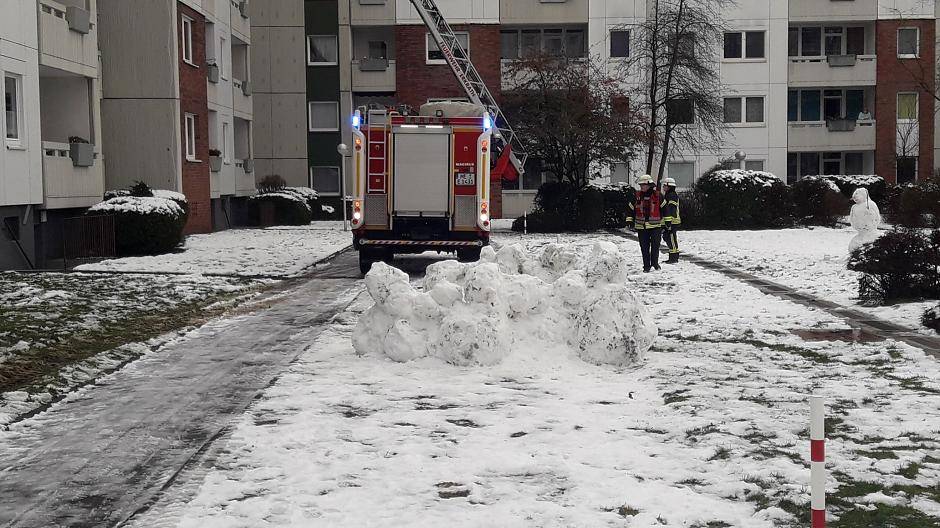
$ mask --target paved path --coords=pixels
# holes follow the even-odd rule
[[[924,352],[940,360],[940,339],[919,333],[913,329],[889,322],[858,310],[853,309],[807,294],[799,292],[789,287],[776,283],[719,263],[690,255],[684,254],[683,259],[746,283],[767,294],[824,311],[844,320],[851,326],[881,337],[906,343],[924,350]],[[633,240],[638,240],[635,234],[615,231],[614,234]],[[663,248],[662,253],[668,254]]]
[[[181,339],[82,390],[34,418],[16,425],[0,437],[0,527],[86,527],[115,526],[154,499],[162,489],[172,484],[176,474],[226,431],[228,424],[303,351],[303,343],[310,343],[336,313],[344,309],[360,289],[356,253],[344,252],[303,281],[294,281],[290,288],[267,299],[268,306],[255,313],[214,321]]]

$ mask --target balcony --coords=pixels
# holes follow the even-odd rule
[[[876,82],[877,61],[875,55],[838,55],[840,56],[802,57],[789,57],[788,83],[790,87],[847,86],[874,86]]]
[[[589,19],[589,0],[500,0],[500,23],[505,24],[587,24]]]
[[[64,0],[60,2],[52,0],[40,0],[39,5],[39,28],[40,64],[87,77],[97,77],[98,61],[96,14],[87,10],[87,5],[84,0]]]
[[[808,151],[859,151],[874,150],[876,141],[876,130],[875,121],[833,120],[828,122],[789,122],[788,127],[788,147],[791,152]]]
[[[362,25],[394,25],[396,22],[396,0],[349,0],[351,20],[351,24],[355,26]]]
[[[250,21],[249,14],[251,9],[249,0],[230,0],[231,4],[231,29],[237,36],[247,42],[247,38],[250,37]],[[254,0],[260,2],[265,2],[270,0]]]
[[[233,79],[234,105],[234,110],[236,115],[243,118],[250,119],[253,112],[253,106],[251,94],[252,90],[250,81],[244,81],[237,79]]]
[[[235,186],[234,193],[237,196],[249,196],[256,193],[256,188],[255,177],[253,167],[253,160],[240,160],[236,159],[234,163]]]
[[[94,148],[95,152],[93,163],[90,167],[78,167],[70,156],[70,144],[64,143],[42,141],[43,155],[44,207],[48,209],[80,208],[89,207],[101,201],[104,191],[103,161],[98,147]]]
[[[384,59],[362,59],[352,61],[352,88],[354,92],[392,92],[396,91],[396,61]]]
[[[789,0],[789,15],[790,22],[809,22],[877,20],[878,16],[878,0]]]

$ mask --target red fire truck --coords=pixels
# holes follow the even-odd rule
[[[373,262],[391,259],[395,254],[420,253],[425,251],[456,252],[459,260],[478,260],[482,248],[489,243],[490,221],[490,178],[493,131],[493,119],[483,106],[469,103],[426,103],[415,116],[384,110],[358,110],[353,117],[353,152],[354,188],[352,214],[354,245],[359,252],[360,270],[367,273]]]

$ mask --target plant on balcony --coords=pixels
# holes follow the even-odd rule
[[[94,146],[86,139],[79,136],[70,136],[69,139],[70,148],[69,153],[75,167],[91,167],[94,163]]]
[[[209,149],[209,158],[210,170],[213,172],[220,172],[223,164],[222,153],[219,149]]]
[[[142,182],[138,182],[128,190],[110,191],[104,195],[106,200],[90,208],[86,214],[98,215],[103,214],[115,216],[115,233],[118,255],[149,255],[165,253],[175,248],[182,240],[182,233],[188,219],[188,205],[184,196],[180,193],[158,190],[154,191]]]
[[[207,60],[207,77],[209,81],[215,84],[219,82],[220,78],[220,69],[216,61],[212,60]]]

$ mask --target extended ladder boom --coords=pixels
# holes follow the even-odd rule
[[[493,113],[497,139],[503,143],[503,148],[509,150],[510,161],[518,174],[523,174],[527,156],[522,144],[476,69],[461,46],[454,32],[442,14],[434,0],[411,0],[419,15],[427,27],[450,67],[472,103],[483,106]]]

